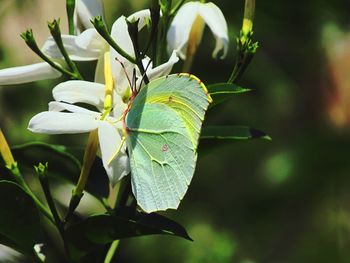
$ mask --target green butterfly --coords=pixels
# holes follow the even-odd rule
[[[126,141],[130,159],[132,190],[140,207],[148,213],[171,208],[176,209],[185,194],[193,176],[197,159],[197,149],[200,132],[205,113],[212,100],[204,84],[195,76],[183,73],[166,76],[152,81],[142,88],[135,98],[131,101],[124,120],[126,134]]]

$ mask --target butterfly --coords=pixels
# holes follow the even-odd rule
[[[153,80],[139,90],[136,96],[131,99],[123,118],[126,142],[130,161],[132,190],[139,206],[147,213],[169,209],[176,209],[183,198],[193,177],[197,160],[197,150],[200,132],[206,111],[212,100],[204,84],[196,76],[184,73],[166,76]]]

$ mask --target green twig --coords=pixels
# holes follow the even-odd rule
[[[119,240],[114,240],[116,241],[113,241],[109,249],[105,258],[104,263],[111,263],[112,261],[119,244]]]
[[[97,151],[98,145],[98,135],[97,130],[93,130],[95,131],[90,132],[86,149],[85,150],[83,164],[79,178],[76,186],[73,190],[71,199],[69,205],[67,214],[64,221],[66,223],[70,218],[73,214],[75,210],[78,206],[83,195],[83,192],[86,186],[89,174],[90,174],[91,168],[95,159]]]
[[[33,35],[33,33],[31,29],[30,29],[25,32],[22,33],[21,36],[24,40],[28,47],[42,59],[46,62],[53,68],[65,75],[73,79],[77,79],[77,76],[73,73],[63,68],[57,63],[54,62],[41,51],[38,46]]]
[[[47,172],[48,174],[48,162],[44,165],[40,162],[38,166],[34,166],[36,172],[38,176],[48,204],[53,216],[54,220],[55,220],[55,224],[60,234],[67,256],[69,255],[69,251],[67,245],[65,234],[64,225],[59,215],[57,210],[50,190]]]
[[[109,33],[105,24],[101,16],[97,16],[91,20],[91,22],[100,35],[106,40],[108,44],[122,56],[132,63],[135,64],[136,64],[136,59],[123,50],[114,40]]]
[[[243,74],[253,58],[258,48],[258,42],[253,41],[253,24],[255,9],[255,0],[246,0],[245,5],[244,15],[242,28],[240,32],[240,36],[236,38],[237,46],[237,55],[235,65],[231,74],[227,82],[232,83],[239,81],[239,80]]]
[[[178,11],[184,3],[186,0],[181,0],[177,2],[177,3],[171,11],[171,15],[174,16],[175,16]]]
[[[67,64],[71,71],[75,73],[76,79],[80,79],[81,80],[83,79],[75,63],[70,59],[69,55],[66,50],[64,46],[61,34],[60,25],[59,27],[60,21],[61,20],[56,20],[56,19],[52,21],[54,22],[49,22],[48,25],[48,27],[53,38],[57,45]]]
[[[47,174],[48,164],[47,162],[44,166],[41,162],[39,165],[34,167],[37,174],[46,198],[48,204],[51,211],[57,227],[61,235],[64,236],[64,230],[62,222],[56,208],[50,189]]]
[[[53,223],[55,224],[55,221],[53,216],[49,209],[36,197],[27,184],[22,176],[18,167],[17,163],[15,163],[10,166],[5,167],[11,172],[11,173],[14,177],[16,181],[31,197],[37,206],[40,211]]]
[[[162,13],[162,15],[159,22],[159,34],[157,46],[158,47],[157,58],[155,64],[155,65],[159,65],[164,62],[165,59],[164,59],[167,54],[167,33],[173,18],[172,9],[171,10],[172,4],[172,0],[160,0],[160,6]]]
[[[53,217],[53,216],[46,206],[36,197],[27,184],[24,179],[19,170],[17,162],[15,161],[12,153],[8,143],[0,127],[0,154],[4,161],[7,169],[9,170],[14,177],[14,178],[21,187],[31,196],[33,200],[36,204],[39,209],[50,221],[54,222]]]
[[[160,17],[160,8],[159,1],[157,0],[152,0],[150,9],[151,19],[151,30],[147,45],[146,46],[145,51],[142,53],[146,54],[151,46],[152,46],[152,61],[155,62],[156,60],[157,50],[158,32],[158,28]],[[156,66],[158,65],[153,65]]]
[[[69,33],[70,35],[74,35],[75,34],[74,21],[75,2],[75,0],[66,0],[66,8],[68,20]]]
[[[126,20],[128,27],[128,31],[133,44],[134,51],[136,58],[136,64],[138,67],[142,76],[143,76],[144,81],[146,84],[149,83],[149,80],[145,71],[144,64],[143,66],[142,60],[144,57],[144,53],[143,55],[140,51],[138,37],[138,26],[139,20],[134,21],[130,22],[131,21]]]

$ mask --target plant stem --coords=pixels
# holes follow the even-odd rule
[[[178,11],[182,5],[183,5],[186,0],[181,0],[179,1],[178,1],[174,8],[171,10],[171,15],[174,16],[175,16]]]
[[[0,153],[2,157],[4,160],[6,167],[11,173],[18,184],[26,191],[28,195],[30,195],[40,211],[52,222],[54,223],[54,219],[53,216],[46,206],[36,197],[27,184],[22,176],[17,163],[14,159],[11,151],[7,141],[0,127]]]
[[[255,0],[246,0],[245,2],[244,17],[243,21],[242,30],[244,34],[248,34],[248,32],[252,31],[254,18],[255,10]]]
[[[61,234],[64,233],[62,222],[56,208],[50,189],[47,175],[48,163],[44,165],[40,163],[39,164],[39,165],[34,167],[40,182],[45,195],[46,200],[53,215],[53,217],[55,221],[59,231]]]
[[[69,55],[66,50],[63,43],[62,39],[61,32],[59,24],[60,24],[60,20],[53,20],[53,22],[49,23],[48,24],[49,29],[51,34],[55,41],[57,45],[67,64],[71,71],[73,71],[77,78],[81,80],[83,79],[75,63],[70,59]]]
[[[72,196],[70,202],[67,214],[65,218],[65,222],[67,222],[79,204],[81,199],[82,198],[84,189],[85,189],[89,174],[92,166],[95,159],[99,142],[98,141],[98,134],[97,130],[93,130],[95,131],[90,132],[87,145],[85,150],[82,169],[79,177],[78,182],[75,188],[72,192]]]
[[[160,3],[161,10],[163,15],[161,17],[159,23],[160,24],[159,29],[159,34],[157,46],[158,47],[157,58],[155,63],[156,65],[160,65],[164,60],[164,58],[167,53],[167,34],[170,24],[172,20],[173,16],[171,8],[172,4],[172,0],[161,0]]]
[[[66,8],[68,20],[69,32],[70,35],[74,35],[75,34],[74,21],[74,16],[75,4],[75,0],[66,0]]]
[[[230,77],[227,82],[232,83],[237,82],[241,77],[250,63],[254,56],[257,50],[258,46],[258,42],[253,42],[253,24],[255,9],[255,0],[245,0],[245,7],[242,28],[240,32],[240,36],[236,38],[237,44],[237,55],[235,65]]]
[[[112,261],[119,244],[119,240],[114,240],[109,249],[105,258],[104,263],[111,263]]]
[[[126,205],[129,195],[131,191],[131,187],[130,176],[123,178],[120,182],[120,184],[116,194],[117,196],[115,204],[116,205],[112,208],[115,209]],[[104,263],[111,263],[115,253],[120,242],[120,240],[115,240],[111,245],[107,253],[105,258]],[[113,210],[111,210],[110,213],[113,213]]]
[[[152,0],[150,9],[151,17],[151,24],[152,22],[151,32],[144,52],[142,53],[146,54],[148,51],[150,47],[152,47],[151,54],[152,61],[155,63],[156,61],[157,50],[158,32],[158,28],[160,17],[160,8],[159,1],[157,0]],[[158,66],[155,64],[154,67]]]
[[[108,32],[107,28],[101,16],[97,16],[99,17],[96,17],[91,21],[95,28],[98,32],[107,42],[110,46],[114,49],[122,56],[129,61],[134,64],[136,64],[136,59],[123,50],[114,40]]]
[[[53,68],[65,75],[73,79],[78,79],[78,77],[73,73],[63,68],[57,63],[56,63],[53,61],[42,52],[37,45],[37,44],[34,38],[32,30],[31,29],[24,32],[21,35],[21,36],[24,40],[30,49],[35,53],[43,60],[46,62]]]
[[[16,164],[14,165],[11,166],[13,167],[7,167],[10,171],[19,185],[30,195],[33,200],[36,204],[39,210],[53,223],[55,223],[53,216],[49,209],[36,197],[27,184],[24,179],[20,172],[16,162]]]
[[[145,83],[149,83],[149,80],[146,74],[146,73],[142,60],[144,56],[145,55],[140,52],[138,37],[138,24],[139,20],[131,22],[127,21],[128,29],[129,34],[133,44],[134,51],[136,58],[136,64],[138,67],[143,78]]]
[[[48,162],[44,165],[40,163],[39,162],[39,166],[35,166],[35,170],[38,176],[48,204],[51,211],[54,219],[55,221],[55,225],[62,239],[63,245],[66,253],[69,258],[69,252],[67,244],[66,239],[63,221],[61,219],[56,208],[50,189],[48,178]]]

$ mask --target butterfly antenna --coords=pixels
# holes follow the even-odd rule
[[[152,62],[152,60],[149,60],[145,69],[145,71],[143,75],[142,76],[140,84],[138,88],[138,91],[140,91],[142,84],[144,81],[146,74],[146,73],[150,66]]]
[[[136,84],[137,79],[136,74],[136,70],[134,67],[133,72],[132,86],[132,90],[136,93],[137,93]]]
[[[115,60],[119,62],[123,69],[125,75],[132,90],[133,90],[132,82],[131,81],[126,71],[126,69],[124,64],[120,59],[119,61],[118,57],[115,57]]]

